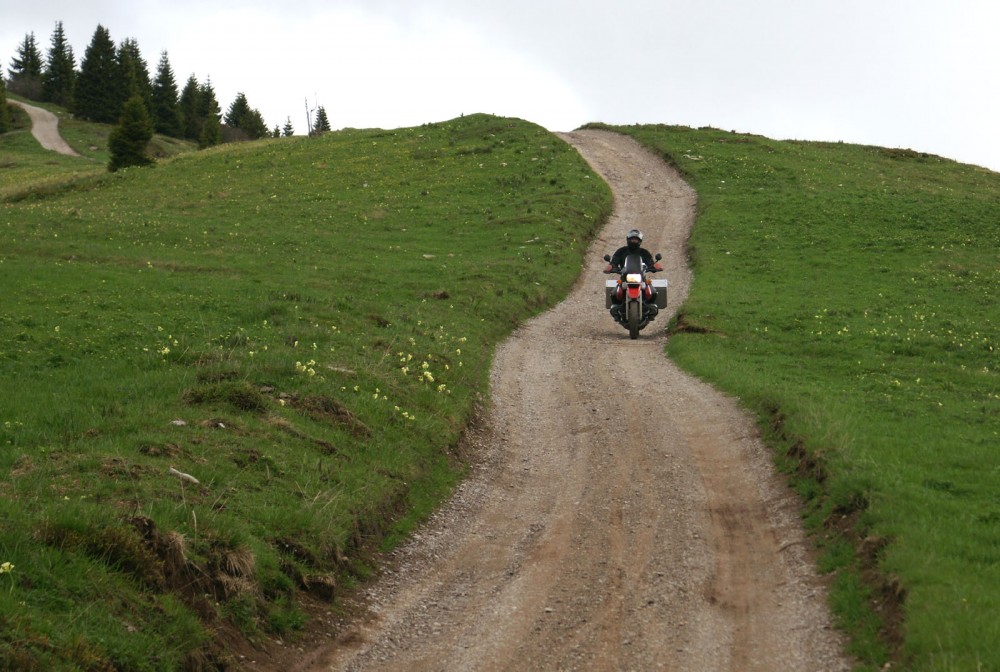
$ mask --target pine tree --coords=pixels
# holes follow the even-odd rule
[[[198,139],[199,149],[203,149],[220,144],[222,140],[221,127],[221,123],[218,115],[210,114],[204,121],[201,132]]]
[[[325,132],[329,132],[331,128],[324,106],[319,106],[316,111],[316,115],[313,130],[313,134],[318,135]]]
[[[57,21],[51,40],[51,46],[47,56],[47,66],[42,76],[43,82],[43,97],[45,101],[52,102],[67,108],[72,107],[72,98],[76,75],[76,66],[74,54],[66,39],[62,21]]]
[[[230,127],[239,130],[241,135],[249,139],[260,139],[270,134],[259,111],[250,107],[244,93],[240,92],[229,108],[225,118],[225,123]]]
[[[103,123],[115,123],[120,116],[121,104],[120,69],[115,46],[107,29],[99,24],[90,44],[86,49],[74,92],[74,110],[78,117],[88,120]]]
[[[202,123],[199,113],[200,101],[200,86],[193,73],[187,81],[179,99],[179,109],[181,120],[182,137],[189,140],[197,140],[200,134]]]
[[[4,133],[10,130],[10,119],[7,100],[6,87],[3,76],[2,67],[0,67],[0,133]]]
[[[291,137],[294,133],[294,129],[290,117],[286,117],[286,123],[283,128],[283,135],[286,137]]]
[[[146,148],[153,135],[153,122],[140,95],[134,95],[125,103],[119,123],[112,131],[109,137],[109,171],[114,172],[125,167],[150,165],[153,161],[146,153]]]
[[[151,115],[153,119],[155,131],[159,133],[173,137],[181,137],[181,121],[178,92],[172,69],[169,62],[167,51],[162,51],[157,70],[157,75],[152,87],[152,94]]]
[[[269,132],[266,124],[259,110],[255,109],[251,109],[250,114],[242,121],[241,129],[252,139],[260,139],[268,136]]]
[[[213,88],[210,80],[198,88],[197,113],[201,123],[201,128],[198,137],[199,148],[203,149],[220,143],[222,139],[221,132],[221,111]]]
[[[152,109],[152,87],[150,80],[147,63],[142,57],[137,41],[131,38],[123,41],[118,48],[116,55],[119,68],[118,95],[122,105],[128,99],[134,95],[139,95],[148,109]]]
[[[24,40],[17,49],[17,54],[12,60],[10,68],[10,91],[34,100],[39,100],[42,95],[42,82],[43,64],[42,57],[38,49],[34,33],[32,32],[26,35]]]
[[[239,127],[244,118],[250,113],[250,106],[244,93],[240,92],[230,106],[225,117],[225,123],[230,126],[235,127]]]

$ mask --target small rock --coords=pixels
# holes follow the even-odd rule
[[[198,484],[201,482],[199,480],[189,474],[179,471],[172,467],[169,467],[168,473],[178,478],[183,481],[189,482],[194,484]]]

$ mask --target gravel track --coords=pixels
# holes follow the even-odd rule
[[[7,100],[12,104],[20,107],[27,112],[32,122],[31,132],[43,148],[69,156],[82,156],[69,146],[59,133],[58,126],[58,117],[49,111],[42,108],[15,100]]]
[[[670,287],[670,315],[686,297],[691,280],[684,248],[695,215],[696,195],[670,167],[629,138],[609,132],[585,130],[563,135],[613,188],[616,211],[591,250],[581,278],[566,301],[523,326],[497,350],[493,369],[490,413],[469,435],[475,455],[472,473],[449,502],[407,544],[396,551],[383,577],[360,596],[360,617],[329,632],[331,644],[304,651],[288,669],[297,672],[328,670],[784,670],[850,670],[840,634],[830,626],[824,583],[817,575],[800,525],[799,502],[776,473],[752,420],[729,398],[679,370],[663,353],[665,313],[634,341],[604,311],[602,256],[619,245],[629,227],[642,228],[648,249],[662,252]]]

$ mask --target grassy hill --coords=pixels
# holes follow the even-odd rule
[[[560,298],[573,280],[588,239],[610,209],[610,193],[571,149],[542,129],[520,121],[478,115],[412,129],[343,131],[317,139],[279,139],[183,154],[149,169],[106,175],[106,155],[68,161],[37,149],[23,130],[0,137],[0,378],[6,386],[0,405],[0,659],[8,669],[211,669],[227,663],[226,642],[294,636],[306,625],[302,599],[329,603],[369,572],[368,552],[394,543],[462,477],[462,429],[485,399],[492,347],[520,320]],[[834,584],[833,607],[865,669],[963,670],[999,668],[1000,541],[998,328],[1000,175],[916,152],[827,143],[783,142],[706,128],[621,127],[677,165],[699,193],[699,218],[690,246],[696,280],[667,349],[680,364],[741,398],[755,412],[795,486],[809,502],[807,521],[823,548],[818,562]],[[100,128],[81,128],[75,146],[100,147]]]
[[[12,117],[12,131],[0,137],[0,169],[4,170],[0,183],[0,201],[8,201],[29,196],[43,195],[57,189],[63,190],[90,183],[107,171],[109,156],[107,147],[111,126],[77,120],[60,107],[7,94],[9,99],[16,100],[49,110],[59,118],[59,131],[64,138],[83,158],[61,156],[54,152],[42,150],[31,134],[31,122],[26,112],[13,105],[8,106]],[[150,156],[161,160],[197,149],[196,144],[156,134],[147,149]]]
[[[812,499],[808,523],[827,540],[820,566],[835,578],[834,609],[866,665],[876,668],[891,657],[908,670],[1000,670],[1000,443],[1000,174],[916,152],[830,143],[784,142],[708,129],[642,126],[621,128],[677,165],[699,194],[699,217],[689,246],[696,279],[667,350],[670,357],[734,395],[755,412],[803,494]]]
[[[365,555],[397,538],[442,498],[462,474],[462,431],[488,393],[488,371],[494,345],[520,321],[562,297],[575,279],[589,238],[610,211],[610,192],[571,148],[536,125],[478,114],[414,129],[345,131],[320,137],[270,140],[184,154],[148,169],[80,175],[60,158],[28,148],[22,132],[0,137],[0,147],[14,165],[0,212],[0,376],[7,387],[0,403],[0,634],[0,659],[11,669],[212,669],[225,666],[232,638],[293,637],[306,621],[299,597],[328,602],[369,571]],[[41,163],[57,169],[37,188],[28,177]]]

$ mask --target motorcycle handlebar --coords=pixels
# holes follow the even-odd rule
[[[665,270],[659,266],[659,262],[662,258],[661,254],[657,253],[655,256],[655,265],[647,266],[645,270],[648,273],[655,273]],[[604,273],[609,274],[622,272],[622,268],[610,265],[611,255],[604,255],[604,260],[610,263],[604,268]]]
[[[609,274],[616,273],[620,274],[622,272],[622,268],[609,266],[604,269],[604,273]],[[663,268],[659,268],[655,267],[647,267],[645,270],[646,273],[652,273],[659,272],[664,270]]]

